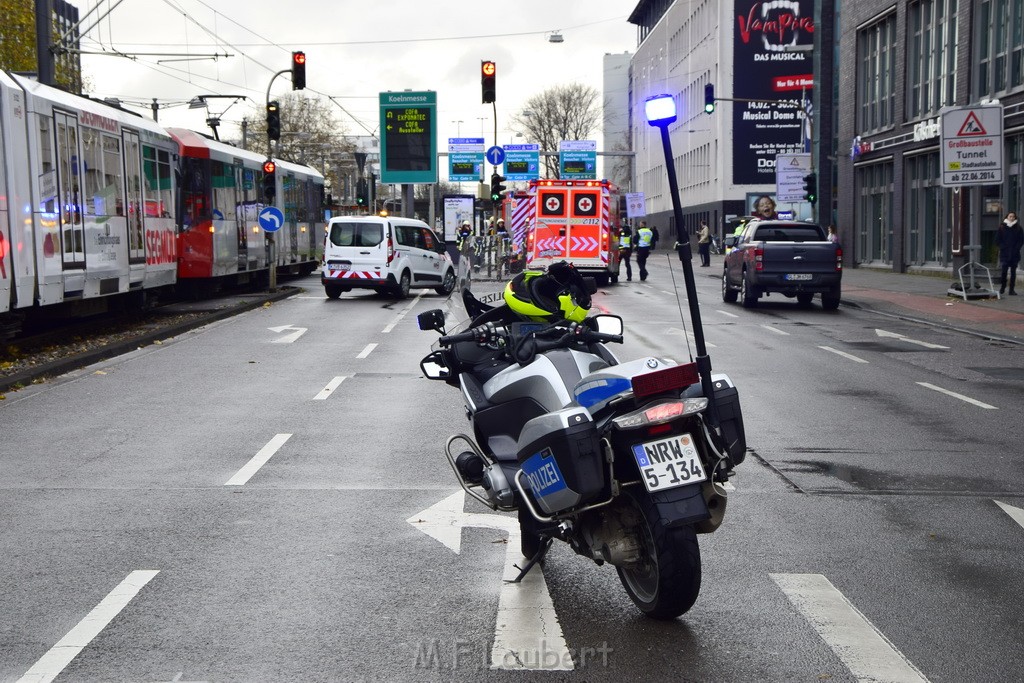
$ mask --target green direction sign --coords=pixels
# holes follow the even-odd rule
[[[436,92],[385,92],[379,94],[381,143],[381,182],[386,184],[419,183],[435,183],[438,179],[436,139]]]
[[[559,151],[561,172],[560,177],[564,179],[597,179],[596,164],[596,141],[577,141],[561,141]]]
[[[539,178],[539,144],[522,144],[516,145],[510,144],[505,146],[504,174],[509,181],[527,181]]]

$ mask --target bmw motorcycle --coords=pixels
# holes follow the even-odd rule
[[[542,559],[554,540],[565,542],[578,554],[614,566],[629,597],[642,612],[655,619],[673,619],[686,612],[697,600],[702,578],[698,534],[715,532],[723,520],[727,501],[724,486],[747,449],[737,389],[726,374],[698,373],[699,363],[682,363],[650,356],[621,362],[608,345],[623,342],[623,320],[615,315],[593,315],[579,323],[562,321],[549,324],[524,321],[478,298],[465,286],[459,298],[469,320],[467,329],[446,334],[444,310],[423,312],[418,319],[420,328],[442,334],[421,364],[423,375],[460,389],[470,426],[469,432],[448,438],[445,455],[465,493],[492,509],[518,512],[524,563],[519,580]]]

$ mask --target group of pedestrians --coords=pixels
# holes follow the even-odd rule
[[[627,282],[632,280],[632,271],[631,258],[635,252],[640,281],[646,281],[648,274],[646,265],[650,252],[656,248],[659,237],[657,227],[648,227],[645,221],[641,221],[635,232],[629,225],[623,225],[620,230],[619,245],[620,259],[626,267]]]

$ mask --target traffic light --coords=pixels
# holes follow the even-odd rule
[[[491,177],[491,200],[496,202],[501,200],[503,195],[507,188],[502,184],[506,179],[505,177],[495,172]]]
[[[306,82],[305,68],[306,66],[306,57],[304,52],[295,50],[292,54],[292,82],[293,90],[300,90],[305,88]]]
[[[704,111],[708,114],[714,113],[715,105],[714,85],[709,83],[705,85],[705,104]]]
[[[817,180],[816,173],[812,172],[803,177],[804,183],[804,200],[808,202],[813,206],[817,200]]]
[[[267,130],[268,138],[273,141],[279,140],[281,129],[279,104],[276,100],[267,103]]]
[[[356,193],[356,204],[360,207],[366,207],[368,203],[368,186],[366,178],[361,178],[357,180]]]
[[[482,61],[481,70],[482,98],[482,103],[492,103],[496,101],[496,66],[495,61]]]
[[[263,164],[263,193],[264,199],[267,204],[273,203],[276,193],[276,164],[273,160],[268,158]]]

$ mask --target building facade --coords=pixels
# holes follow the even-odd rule
[[[1024,205],[1024,0],[866,0],[844,5],[838,34],[841,70],[838,76],[837,217],[845,258],[855,264],[894,270],[951,272],[972,258],[989,267],[996,265],[995,231],[1009,210],[1019,212]],[[944,107],[978,107],[1001,106],[1004,137],[1002,182],[981,186],[947,187],[942,184],[942,114]]]
[[[639,43],[630,68],[630,112],[633,148],[636,155],[637,189],[645,194],[648,224],[657,225],[662,235],[693,234],[703,219],[723,233],[730,219],[760,210],[801,218],[811,218],[814,208],[804,201],[778,202],[776,195],[775,163],[777,154],[810,154],[814,63],[815,1],[803,0],[781,3],[745,0],[649,0],[638,3],[628,20],[638,26]],[[646,97],[669,93],[675,100],[679,119],[668,128],[683,210],[683,225],[676,227],[668,187],[663,146],[659,130],[648,125],[643,111]],[[708,115],[705,106],[708,86],[714,90],[714,111]]]

